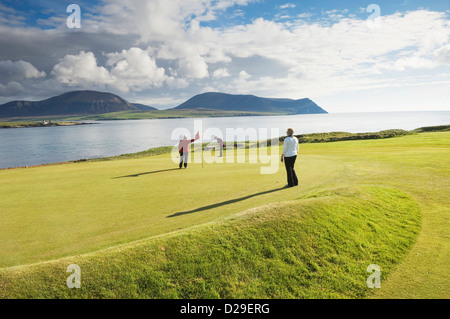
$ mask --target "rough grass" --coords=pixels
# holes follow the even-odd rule
[[[413,132],[404,130],[396,129],[391,129],[378,132],[364,133],[333,132],[327,133],[316,133],[300,135],[296,135],[300,143],[316,143],[331,142],[349,140],[379,139],[395,137],[411,134]]]
[[[122,159],[140,158],[159,155],[166,154],[171,152],[173,148],[172,146],[162,146],[164,147],[150,148],[150,149],[139,152],[119,155],[117,156],[99,158],[91,159],[83,159],[75,161],[73,162],[82,162],[87,161],[91,162],[102,161],[108,161]]]

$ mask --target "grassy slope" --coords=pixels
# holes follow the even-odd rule
[[[276,190],[285,183],[283,169],[275,175],[260,175],[258,165],[226,164],[207,165],[203,170],[199,164],[194,164],[187,170],[165,170],[174,167],[167,155],[122,161],[80,163],[0,172],[0,190],[2,194],[0,224],[5,227],[0,234],[1,265],[9,266],[74,255],[206,223],[213,223],[190,231],[148,240],[115,250],[110,250],[37,265],[7,268],[0,272],[0,297],[68,297],[73,293],[81,297],[105,297],[113,289],[115,296],[188,297],[241,297],[276,296],[295,297],[364,297],[368,293],[364,280],[368,263],[379,263],[384,274],[391,273],[387,282],[383,277],[383,289],[376,292],[375,297],[449,297],[448,243],[449,133],[427,133],[386,140],[356,141],[302,145],[302,156],[297,165],[302,185],[294,190]],[[65,268],[70,262],[79,263],[83,270],[84,289],[72,293],[65,286]],[[421,209],[423,222],[421,231],[413,248],[400,265],[392,271],[394,264],[400,260],[413,240],[419,218],[417,206]],[[232,217],[237,213],[264,203],[283,203],[262,209],[255,214]],[[339,250],[349,235],[354,235],[353,246],[343,253]],[[211,268],[211,259],[231,262],[223,269],[218,262]],[[361,223],[370,231],[352,233],[347,229],[358,230]],[[345,209],[352,218],[343,220],[338,212]],[[380,219],[380,212],[394,212],[391,218]],[[280,223],[278,227],[262,221],[272,219]],[[324,230],[330,230],[328,240],[321,238]],[[300,237],[307,230],[311,231],[311,236]],[[303,288],[290,285],[290,281],[299,283]],[[333,259],[325,251],[335,251]],[[385,256],[374,261],[373,255]],[[276,231],[288,229],[294,224],[290,232]],[[388,241],[394,233],[396,241]],[[313,219],[321,214],[325,218]],[[366,221],[372,217],[371,226]]]
[[[75,257],[62,261],[37,266],[32,270],[33,278],[48,278],[46,285],[53,289],[43,289],[34,282],[19,280],[20,285],[14,284],[10,287],[7,281],[18,279],[5,272],[8,294],[43,298],[66,297],[91,298],[297,298],[323,298],[364,297],[369,291],[365,287],[366,267],[375,262],[382,265],[386,274],[408,249],[419,229],[418,218],[420,211],[415,202],[405,194],[391,189],[372,187],[362,191],[344,188],[331,190],[310,198],[266,207],[180,233],[168,235],[124,248],[101,252],[91,256]],[[72,292],[64,286],[66,274],[63,268],[75,261],[83,271],[83,288]],[[29,278],[30,273],[25,272],[25,278]],[[24,274],[20,270],[13,275]]]

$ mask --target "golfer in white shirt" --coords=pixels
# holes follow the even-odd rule
[[[294,169],[294,165],[298,154],[299,146],[298,139],[294,136],[294,132],[292,128],[288,128],[286,134],[287,132],[287,136],[284,140],[284,143],[281,157],[281,161],[285,163],[287,175],[287,179],[288,183],[285,187],[292,187],[298,185],[298,180]]]

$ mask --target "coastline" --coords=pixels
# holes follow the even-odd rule
[[[295,135],[299,140],[299,144],[312,143],[328,143],[344,141],[359,140],[384,139],[414,134],[430,132],[443,132],[450,131],[450,124],[448,125],[430,126],[417,128],[413,130],[408,131],[400,129],[385,130],[377,132],[358,133],[338,132],[314,133]],[[0,168],[0,171],[18,169],[60,165],[87,162],[107,161],[123,159],[136,158],[165,154],[171,152],[173,146],[160,146],[137,152],[112,156],[100,157],[88,159],[81,159],[50,163],[2,168]],[[284,136],[280,136],[278,139],[282,144]],[[272,141],[270,138],[267,142],[267,146],[271,145]],[[96,123],[82,123],[74,125],[93,124],[98,124]],[[239,142],[233,142],[235,148]]]
[[[67,126],[87,125],[92,124],[98,124],[100,123],[84,122],[59,122],[43,121],[37,122],[31,121],[29,122],[0,122],[0,129],[19,128],[43,127]]]

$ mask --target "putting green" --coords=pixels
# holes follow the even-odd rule
[[[0,265],[4,267],[37,262],[95,250],[169,232],[203,223],[269,202],[295,199],[299,192],[279,191],[285,184],[285,173],[281,165],[276,175],[260,175],[260,164],[205,164],[203,169],[200,164],[190,164],[188,169],[178,169],[166,154],[150,158],[128,160],[36,167],[25,169],[4,170],[0,172],[0,191],[3,195],[1,201]],[[319,181],[323,182],[337,174],[341,174],[342,166],[328,159],[304,158],[302,162],[313,169],[299,174],[307,187],[311,187]]]

